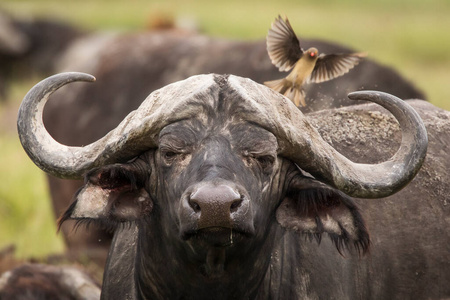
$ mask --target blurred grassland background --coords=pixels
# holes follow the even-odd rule
[[[163,17],[183,18],[194,21],[202,32],[209,35],[235,39],[264,39],[271,23],[278,14],[287,15],[298,37],[319,38],[340,43],[368,53],[370,58],[396,69],[425,93],[429,101],[443,109],[450,109],[450,6],[450,0],[391,0],[369,1],[353,0],[297,1],[279,0],[239,1],[235,0],[217,1],[204,0],[192,1],[96,0],[91,1],[45,0],[0,0],[0,7],[18,17],[40,17],[55,18],[89,30],[110,30],[133,31],[145,30],[154,18]],[[29,88],[43,78],[35,78],[13,83],[8,102],[0,104],[0,206],[0,248],[12,243],[16,244],[18,257],[38,257],[64,251],[61,237],[56,235],[55,220],[52,213],[44,174],[30,162],[20,146],[15,129],[15,118],[18,105]]]

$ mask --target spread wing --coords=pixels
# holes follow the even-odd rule
[[[289,71],[301,57],[303,53],[302,49],[300,47],[300,43],[295,34],[290,24],[288,19],[284,20],[279,16],[272,24],[272,26],[269,30],[267,37],[267,50],[272,63],[281,71]]]
[[[327,55],[321,54],[318,58],[314,68],[307,82],[311,82],[318,83],[330,80],[343,75],[359,63],[362,58],[367,55],[363,53],[354,53],[352,54],[331,54]]]

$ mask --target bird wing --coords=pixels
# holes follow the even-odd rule
[[[308,83],[312,82],[314,83],[318,83],[330,80],[343,75],[359,63],[362,58],[367,55],[364,53],[354,53],[350,54],[331,54],[327,55],[323,54],[319,55],[318,59],[312,72],[306,82]]]
[[[287,18],[284,20],[279,16],[272,24],[267,36],[267,50],[272,63],[281,71],[289,71],[301,57],[303,53],[302,49],[300,47],[300,43],[293,30]]]

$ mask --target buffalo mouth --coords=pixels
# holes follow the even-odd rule
[[[184,232],[182,235],[182,238],[192,243],[196,243],[207,246],[220,247],[232,247],[233,245],[243,241],[243,240],[247,239],[254,234],[250,232],[238,229],[222,227],[209,227],[206,228]]]

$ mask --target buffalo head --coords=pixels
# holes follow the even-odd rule
[[[399,99],[387,94],[376,92],[352,93],[350,97],[376,102],[388,109],[397,118],[403,131],[402,143],[396,154],[388,161],[373,165],[357,164],[344,157],[322,139],[318,132],[307,122],[304,116],[287,98],[250,80],[234,76],[200,75],[170,85],[154,92],[116,128],[98,141],[83,147],[70,147],[59,144],[45,131],[42,122],[42,109],[51,93],[68,82],[95,80],[89,74],[67,73],[51,77],[36,85],[26,96],[19,112],[18,128],[22,144],[33,161],[46,172],[64,178],[85,178],[85,184],[77,194],[74,202],[61,219],[92,220],[114,228],[120,225],[135,224],[140,232],[137,241],[139,262],[136,267],[139,277],[138,290],[148,298],[161,297],[175,298],[196,291],[198,298],[211,296],[213,291],[238,298],[260,293],[256,288],[266,274],[274,244],[279,240],[284,228],[306,233],[319,239],[326,231],[339,248],[350,241],[365,251],[370,243],[364,223],[353,201],[345,195],[369,198],[384,197],[401,189],[415,176],[423,161],[427,146],[426,130],[416,112],[408,105]],[[189,287],[161,275],[167,267],[181,278],[190,278]],[[232,291],[222,287],[246,277],[248,283]],[[214,279],[220,278],[220,289]]]

